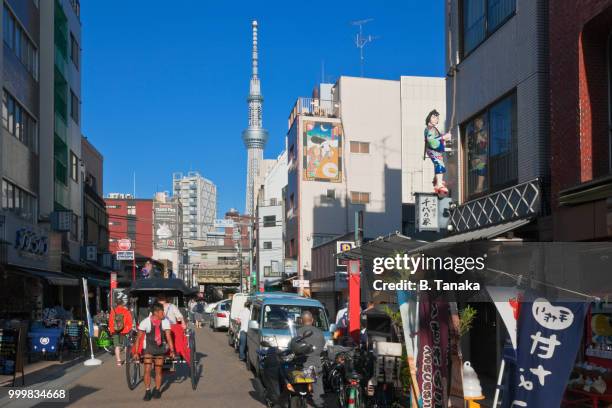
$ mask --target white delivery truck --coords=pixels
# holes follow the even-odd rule
[[[237,350],[239,345],[239,335],[240,325],[237,320],[240,312],[244,307],[249,295],[245,293],[237,293],[232,296],[230,315],[229,320],[229,327],[227,332],[228,338],[228,344],[233,347]]]

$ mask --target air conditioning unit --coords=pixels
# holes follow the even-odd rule
[[[60,210],[52,212],[51,217],[51,226],[54,231],[63,232],[67,232],[71,231],[73,217],[72,216],[73,212],[70,210]]]

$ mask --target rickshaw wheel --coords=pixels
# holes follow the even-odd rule
[[[197,375],[198,375],[197,371],[196,352],[195,340],[194,335],[196,333],[192,332],[189,337],[190,357],[190,376],[192,388],[195,391],[197,387]]]
[[[131,344],[128,344],[125,351],[126,357],[125,361],[126,369],[126,377],[129,390],[134,390],[137,386],[141,379],[141,373],[140,362],[134,359],[133,358],[132,349]]]

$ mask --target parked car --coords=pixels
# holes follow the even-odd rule
[[[212,314],[215,308],[219,302],[211,302],[213,303],[209,303],[205,304],[203,320],[204,324],[208,323],[210,326],[212,323]]]
[[[302,297],[292,294],[264,294],[254,296],[251,300],[251,319],[248,324],[247,339],[247,352],[246,365],[250,370],[259,371],[259,356],[266,347],[261,345],[262,341],[271,346],[282,350],[287,348],[292,336],[287,323],[290,318],[298,328],[301,324],[300,314],[306,310],[311,312],[314,318],[314,325],[323,331],[328,344],[332,344],[332,333],[336,325],[330,325],[324,307],[318,300]]]
[[[213,331],[217,331],[220,329],[227,329],[229,326],[230,300],[223,300],[225,301],[218,302],[214,309],[213,308],[211,323],[211,328]]]
[[[236,349],[238,348],[240,324],[237,319],[240,312],[245,306],[249,295],[245,293],[236,293],[232,298],[230,310],[229,322],[228,333],[227,331],[228,339],[228,344]]]

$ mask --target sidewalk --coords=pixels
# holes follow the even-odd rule
[[[76,358],[61,364],[55,361],[42,362],[31,364],[30,374],[26,368],[25,385],[23,388],[32,389],[38,389],[67,390],[69,385],[76,381],[90,371],[97,369],[100,366],[87,367],[82,364],[89,356]],[[10,400],[4,391],[0,396],[0,408],[8,406],[12,408],[28,408],[45,404],[52,406],[64,406],[68,403],[62,402],[46,402],[39,400]],[[114,360],[113,356],[105,352],[96,354],[96,358],[102,360],[103,364],[112,364]],[[21,388],[21,377],[16,382],[15,386]],[[12,378],[11,376],[7,385],[11,385]]]
[[[67,369],[84,361],[89,358],[89,354],[86,356],[79,356],[60,363],[56,360],[43,360],[28,364],[24,368],[24,373],[25,385],[22,384],[21,372],[17,373],[15,380],[15,387],[27,387],[52,380],[63,375]],[[14,376],[0,375],[0,387],[10,387]],[[103,354],[111,355],[105,352],[98,352],[96,358],[104,359]]]

